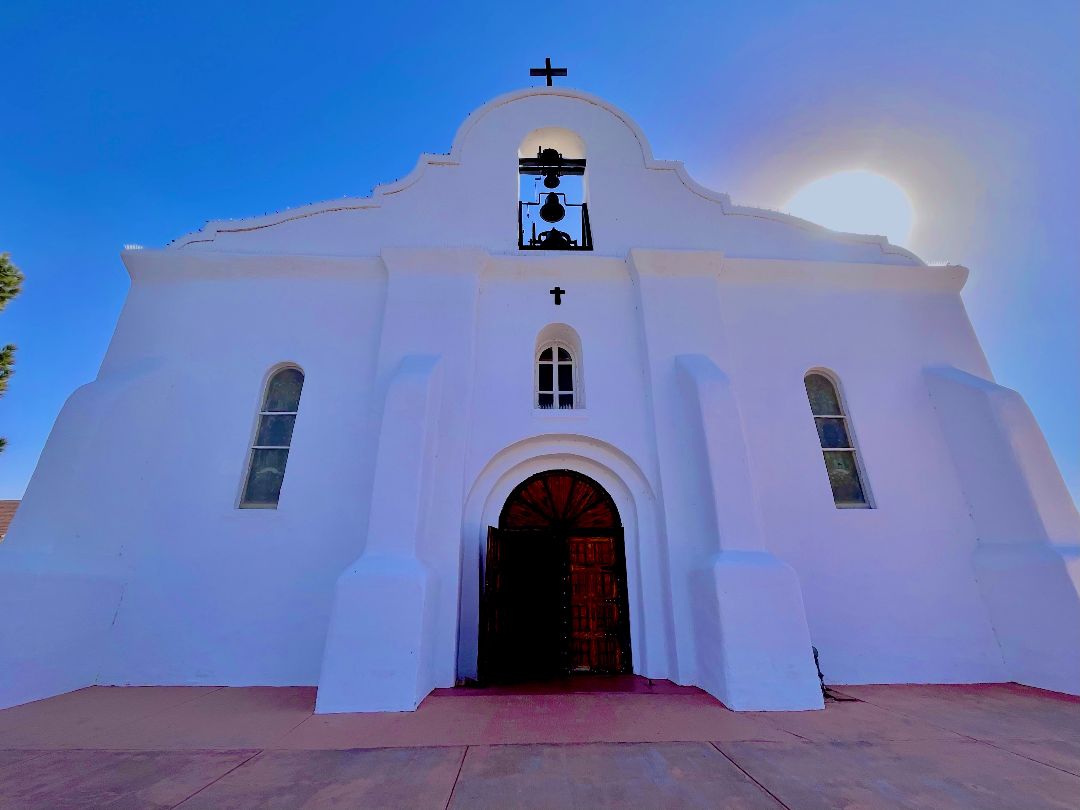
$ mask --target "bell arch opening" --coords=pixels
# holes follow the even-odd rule
[[[503,505],[497,527],[490,527],[480,603],[479,677],[482,682],[509,682],[544,679],[575,674],[618,674],[632,671],[625,547],[621,517],[612,496],[598,483],[580,472],[562,469],[535,473],[516,486]]]
[[[586,165],[585,144],[577,134],[563,128],[547,127],[529,132],[518,149],[519,196],[518,208],[519,250],[592,250],[592,241],[587,202]]]
[[[518,154],[519,159],[533,157],[544,148],[552,148],[558,151],[567,159],[586,159],[586,144],[574,131],[560,127],[543,127],[532,131],[527,134],[519,147]]]

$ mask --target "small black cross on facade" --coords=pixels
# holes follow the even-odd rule
[[[551,64],[551,60],[548,56],[545,61],[545,67],[541,68],[530,68],[530,76],[542,76],[546,77],[546,83],[548,87],[553,85],[552,76],[567,76],[568,72],[566,68],[553,68]]]
[[[567,292],[558,286],[557,286],[549,291],[548,293],[554,296],[554,303],[557,305],[561,305],[561,297]]]

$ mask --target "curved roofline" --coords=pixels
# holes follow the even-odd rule
[[[513,91],[494,98],[469,114],[459,127],[454,137],[450,155],[459,160],[461,147],[468,133],[476,123],[488,113],[498,108],[527,97],[536,96],[558,96],[571,98],[600,107],[623,122],[634,135],[642,151],[643,160],[647,164],[653,160],[651,147],[644,133],[632,118],[621,109],[599,97],[582,91],[566,87],[537,87]]]
[[[804,219],[775,210],[734,204],[728,194],[705,187],[690,176],[682,161],[657,160],[643,131],[627,113],[600,97],[568,87],[536,87],[512,91],[496,97],[472,111],[457,129],[448,154],[422,153],[414,166],[404,177],[375,186],[368,197],[350,197],[315,203],[259,216],[230,220],[211,220],[202,228],[173,240],[166,247],[178,250],[195,243],[214,241],[217,234],[253,231],[320,214],[380,207],[384,198],[408,189],[420,179],[430,165],[459,165],[464,143],[471,129],[491,111],[525,98],[536,96],[554,96],[570,98],[597,106],[621,121],[635,137],[641,150],[644,168],[658,171],[672,171],[688,190],[705,199],[719,204],[723,215],[746,216],[774,221],[849,242],[877,246],[883,254],[905,257],[918,265],[926,265],[916,254],[904,248],[890,244],[885,236],[834,231]]]

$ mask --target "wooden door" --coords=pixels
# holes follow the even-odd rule
[[[571,671],[613,674],[629,671],[629,641],[625,573],[620,530],[618,534],[580,536],[570,536],[568,546],[571,590],[570,597],[571,626],[569,658]]]
[[[502,509],[499,528],[489,528],[481,612],[479,672],[482,681],[506,681],[543,678],[575,672],[616,673],[632,671],[623,533],[617,510],[609,494],[593,480],[574,471],[552,470],[531,477],[517,486]]]
[[[569,604],[567,599],[566,544],[557,544],[549,533],[533,530],[513,530],[489,528],[480,646],[480,678],[484,681],[512,681],[545,678],[564,673],[568,667]]]

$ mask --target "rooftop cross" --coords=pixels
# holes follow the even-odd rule
[[[551,64],[551,60],[548,56],[545,60],[545,67],[541,68],[530,68],[530,76],[542,76],[546,77],[547,86],[552,86],[552,76],[567,76],[567,68],[553,68]]]

